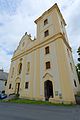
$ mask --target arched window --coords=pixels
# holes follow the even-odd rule
[[[28,62],[27,65],[27,73],[31,72],[30,71],[30,62]]]
[[[19,64],[18,73],[21,74],[22,68],[22,63]]]
[[[9,84],[9,88],[10,90],[12,85],[10,84]]]
[[[7,80],[5,83],[5,87],[7,84]]]

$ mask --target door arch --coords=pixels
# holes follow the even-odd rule
[[[15,94],[19,95],[20,93],[20,80],[21,82],[20,78],[17,78],[15,82]]]
[[[48,101],[51,96],[53,99],[53,86],[52,81],[48,80],[47,79],[44,83],[44,90],[45,100],[47,100]]]

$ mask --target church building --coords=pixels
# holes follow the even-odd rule
[[[66,23],[63,17],[57,4],[54,4],[51,8],[44,12],[39,18],[35,20],[35,22],[37,26],[37,35],[35,39],[33,40],[31,39],[31,35],[26,32],[24,36],[22,38],[16,50],[15,51],[11,60],[11,64],[6,88],[6,93],[9,95],[14,94],[18,94],[20,98],[23,98],[35,100],[40,100],[54,102],[74,103],[75,103],[75,96],[79,90],[79,83],[76,71],[75,66],[72,55],[72,50],[69,44],[69,43],[66,32]]]

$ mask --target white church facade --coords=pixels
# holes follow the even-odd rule
[[[79,83],[76,71],[75,66],[72,55],[72,50],[69,44],[67,36],[65,27],[66,25],[65,21],[59,9],[57,4],[54,4],[51,8],[44,12],[35,22],[37,25],[37,38],[34,40],[31,39],[31,36],[26,33],[25,34],[22,38],[19,44],[19,45],[14,53],[11,61],[11,65],[7,83],[6,92],[8,95],[11,94],[19,94],[19,97],[22,98],[40,100],[47,100],[53,102],[60,102],[62,101],[66,103],[71,103],[71,102],[75,103],[75,95],[79,90]]]

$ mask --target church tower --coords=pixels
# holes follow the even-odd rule
[[[43,85],[44,90],[43,88],[44,97],[47,99],[49,98],[54,101],[54,100],[58,100],[62,99],[64,101],[71,101],[75,102],[75,95],[79,90],[79,82],[78,80],[76,71],[75,66],[72,55],[72,50],[69,44],[66,31],[66,23],[57,5],[58,4],[54,4],[51,8],[43,13],[35,22],[37,25],[37,40],[42,43],[43,43],[43,46],[40,50],[40,64],[41,72],[43,75],[43,77],[40,73],[40,77],[41,75],[43,79],[42,82],[44,82]],[[53,92],[52,90],[49,90],[51,86],[49,86],[49,84],[53,84],[52,85]],[[52,83],[49,82],[53,81],[52,82]],[[52,98],[49,97],[51,96]],[[47,81],[48,79],[48,83]],[[50,92],[52,91],[52,93]]]
[[[65,27],[66,23],[59,9],[57,4],[54,4],[51,8],[44,12],[35,22],[37,26],[37,37],[34,41],[31,39],[31,35],[26,33],[22,38],[19,44],[19,45],[14,53],[13,57],[12,57],[10,70],[7,83],[6,92],[8,95],[13,94],[18,94],[20,98],[34,99],[37,100],[48,100],[46,101],[54,102],[75,103],[75,96],[79,90],[79,83],[76,71],[75,66],[72,55],[72,50],[69,44],[67,36]]]

